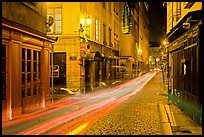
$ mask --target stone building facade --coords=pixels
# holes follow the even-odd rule
[[[14,116],[30,111],[37,108],[41,108],[45,107],[45,100],[50,96],[49,73],[49,69],[50,49],[51,45],[55,40],[46,36],[46,3],[34,2],[2,2],[2,68],[2,118],[9,119],[11,120]]]

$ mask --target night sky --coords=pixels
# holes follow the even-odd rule
[[[166,8],[162,6],[164,4],[161,2],[149,2],[150,6],[149,4],[149,21],[150,37],[150,41],[158,41],[158,42],[162,41],[162,39],[165,34],[164,25],[166,25],[166,10],[165,10]]]

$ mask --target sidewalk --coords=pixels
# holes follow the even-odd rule
[[[173,135],[202,135],[202,125],[198,124],[195,122],[189,117],[177,106],[173,103],[168,102],[168,100],[165,100],[167,101],[163,103],[165,104],[161,104],[164,106],[166,115],[167,115],[168,121],[169,122],[171,127],[171,131]],[[167,96],[167,83],[166,85],[163,81],[162,84],[162,89],[163,93]]]

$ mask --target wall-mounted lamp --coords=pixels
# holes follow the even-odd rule
[[[88,17],[86,19],[86,24],[85,26],[83,22],[81,23],[80,24],[80,32],[83,32],[85,27],[88,27],[91,23],[91,19],[92,18]]]
[[[88,17],[86,19],[86,24],[89,25],[91,24],[91,19],[92,18]]]
[[[140,50],[139,48],[138,53],[141,54],[142,52],[141,48]]]

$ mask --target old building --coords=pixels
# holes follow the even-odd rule
[[[127,69],[125,70],[125,76],[122,77],[136,77],[136,69],[137,53],[139,42],[139,3],[133,3],[125,2],[121,2],[120,5],[120,10],[121,14],[120,18],[122,26],[121,27],[120,31],[121,35],[120,44],[120,66],[121,66]]]
[[[32,110],[37,108],[41,108],[45,107],[45,99],[50,96],[49,74],[49,70],[50,48],[54,40],[46,35],[46,4],[38,2],[2,2],[2,118],[8,119],[12,120],[12,117]]]
[[[120,36],[119,31],[120,26],[119,19],[119,2],[53,2],[47,3],[48,6],[47,15],[55,18],[53,26],[51,26],[50,31],[47,35],[58,37],[58,41],[54,44],[54,66],[59,69],[59,76],[57,73],[54,79],[54,86],[64,86],[72,90],[79,90],[83,91],[92,89],[98,86],[100,82],[108,82],[118,78],[119,70],[114,66],[118,66],[119,58],[119,40]]]
[[[164,4],[168,5],[167,6],[167,33],[164,38],[166,42],[167,58],[168,59],[167,70],[169,75],[168,88],[169,94],[169,98],[194,120],[199,123],[202,123],[202,82],[201,77],[202,71],[200,67],[202,59],[201,52],[202,40],[202,34],[201,30],[202,24],[202,2],[168,2]]]
[[[121,21],[122,26],[121,30],[120,49],[120,66],[122,66],[126,67],[127,71],[127,76],[131,77],[135,77],[138,76],[143,73],[147,72],[148,65],[149,47],[149,33],[148,12],[148,4],[143,2],[122,2],[120,3]]]

